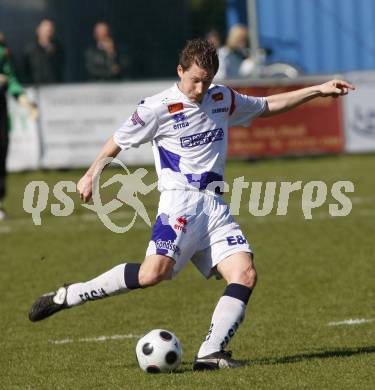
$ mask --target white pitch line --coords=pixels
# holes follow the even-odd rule
[[[375,321],[375,319],[347,319],[349,320],[345,320],[336,322],[330,322],[326,325],[330,326],[349,325],[354,325],[373,322]]]
[[[131,339],[143,337],[141,335],[127,334],[125,335],[120,335],[104,336],[106,335],[96,337],[86,338],[81,338],[75,339],[69,338],[58,340],[49,340],[50,343],[55,344],[64,344],[78,342],[97,342],[111,340],[116,340]]]

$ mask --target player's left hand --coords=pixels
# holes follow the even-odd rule
[[[330,81],[329,81],[320,85],[319,86],[319,91],[321,96],[325,97],[330,96],[334,97],[343,96],[348,94],[349,90],[355,90],[355,87],[351,84],[343,80],[335,79]]]

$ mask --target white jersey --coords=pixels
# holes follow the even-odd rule
[[[182,189],[209,189],[220,193],[220,184],[224,179],[224,170],[226,159],[229,126],[248,126],[253,118],[257,117],[265,110],[266,104],[265,98],[252,97],[240,94],[227,87],[219,85],[211,85],[200,104],[191,102],[180,90],[175,83],[171,88],[141,101],[133,114],[115,133],[113,137],[116,144],[123,150],[138,146],[147,142],[152,142],[155,164],[159,180],[158,187],[160,191]]]

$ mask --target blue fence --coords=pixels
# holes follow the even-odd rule
[[[354,70],[375,69],[375,0],[257,0],[258,9],[260,45],[269,48],[273,51],[269,58],[270,62],[281,61],[293,64],[300,68],[307,74],[341,72]]]

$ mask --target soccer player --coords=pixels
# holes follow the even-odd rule
[[[208,333],[197,354],[193,368],[197,370],[210,369],[233,368],[241,366],[225,348],[242,322],[248,302],[257,280],[252,251],[244,234],[230,214],[228,207],[221,196],[226,155],[228,126],[239,125],[248,126],[252,119],[259,116],[265,117],[286,111],[316,97],[346,95],[353,86],[343,80],[333,80],[323,84],[281,94],[265,97],[251,97],[240,94],[225,86],[211,84],[219,65],[215,47],[206,40],[196,39],[187,43],[180,56],[177,72],[180,80],[169,89],[141,101],[133,114],[114,134],[106,143],[93,163],[76,187],[84,203],[91,199],[95,169],[102,159],[116,156],[119,152],[148,142],[152,142],[161,195],[158,212],[145,258],[142,264],[128,262],[117,266],[89,281],[65,286],[40,297],[31,308],[29,315],[30,321],[39,321],[63,309],[79,305],[84,302],[155,285],[176,275],[190,259],[207,279],[214,275],[224,278],[227,285],[214,311]]]

